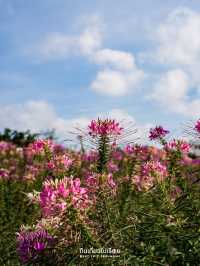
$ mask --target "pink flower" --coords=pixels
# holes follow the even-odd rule
[[[54,144],[54,148],[53,146],[54,150],[54,152],[59,153],[59,152],[63,152],[65,148],[64,147],[63,145],[59,144]]]
[[[200,165],[200,159],[193,159],[191,163],[191,164],[196,165]]]
[[[96,122],[96,120],[92,120],[89,126],[88,125],[89,131],[89,135],[93,136],[91,137],[104,136],[116,136],[121,135],[123,128],[119,126],[119,123],[118,123],[114,120],[107,119],[105,120],[98,119]]]
[[[78,178],[74,179],[66,177],[60,180],[51,181],[53,180],[47,181],[45,181],[41,192],[40,193],[39,201],[42,211],[43,216],[46,217],[51,216],[55,216],[60,214],[64,211],[66,210],[70,203],[72,204],[74,208],[76,208],[80,210],[83,210],[89,206],[88,193],[87,195],[88,192],[86,188],[81,187],[80,179]]]
[[[200,118],[196,123],[194,129],[197,133],[200,133]]]
[[[4,141],[0,141],[0,152],[6,152],[12,149],[16,148],[16,146],[9,142]]]
[[[155,128],[151,128],[150,130],[150,134],[149,136],[150,140],[153,140],[162,138],[166,136],[169,132],[170,131],[166,130],[161,126],[156,126]]]
[[[167,168],[166,166],[162,164],[158,161],[149,161],[145,163],[142,166],[140,175],[136,175],[132,177],[132,181],[133,183],[136,187],[138,191],[142,191],[143,190],[147,191],[149,189],[155,184],[159,182],[164,180],[167,176],[168,175]]]
[[[46,244],[41,242],[36,242],[33,246],[34,249],[38,251],[41,251],[45,249],[46,248]]]
[[[113,159],[118,161],[122,160],[123,156],[121,151],[115,150],[112,152],[112,157]]]
[[[50,140],[44,140],[40,139],[38,140],[37,140],[31,144],[30,144],[28,148],[32,150],[32,152],[36,154],[40,154],[44,152],[45,152],[46,149],[50,150],[48,151],[53,151],[54,145],[52,141]]]
[[[98,152],[96,151],[92,151],[94,150],[90,151],[86,153],[84,153],[82,158],[83,158],[84,161],[93,162],[97,161],[98,159]]]
[[[108,174],[107,178],[107,182],[109,186],[113,189],[115,189],[117,185],[116,184],[113,179],[113,178],[112,174]]]
[[[61,159],[61,163],[66,167],[64,168],[69,168],[72,164],[73,161],[66,155],[64,154]]]
[[[51,161],[47,163],[47,168],[50,170],[56,169],[54,168],[56,167],[53,161]]]
[[[85,179],[86,187],[88,188],[89,192],[94,193],[99,189],[99,182],[97,174],[88,174]]]
[[[171,141],[166,144],[165,146],[167,150],[178,150],[182,152],[183,153],[188,153],[190,150],[190,146],[191,148],[190,144],[183,140],[175,140],[175,139]]]
[[[153,176],[157,178],[159,178],[159,180],[163,180],[167,175],[168,174],[167,171],[167,167],[159,162],[160,161],[150,161],[148,162],[147,162],[143,165],[142,170],[142,175],[145,176]]]
[[[47,231],[43,229],[32,231],[25,229],[20,229],[22,230],[18,233],[17,240],[17,252],[19,256],[22,263],[32,262],[32,264],[34,260],[38,258],[39,253],[44,250],[44,249],[53,247],[54,243],[54,239]]]
[[[72,159],[71,159],[65,154],[63,155],[56,155],[45,165],[47,165],[47,169],[53,171],[54,175],[57,175],[58,173],[62,173],[63,171],[68,170],[70,166],[71,166],[73,162]]]
[[[7,169],[1,168],[0,169],[0,180],[3,179],[5,180],[9,178],[9,171]]]
[[[92,186],[96,187],[98,184],[97,178],[96,174],[91,174],[87,176],[86,178],[86,182],[87,186],[91,187],[90,186],[94,187]]]
[[[148,190],[153,186],[154,182],[154,178],[151,176],[140,175],[136,175],[132,177],[132,181],[138,191],[144,191],[142,190],[146,191]]]
[[[141,145],[129,145],[129,146],[124,149],[126,150],[124,150],[127,154],[136,156],[136,157],[141,159],[142,160],[146,160],[149,155],[149,151],[147,146]]]
[[[135,149],[136,148],[132,145],[129,144],[125,146],[124,151],[126,154],[130,155],[134,153]]]
[[[60,183],[58,186],[57,190],[59,195],[65,198],[68,197],[68,196],[70,192],[70,190],[65,188],[65,187],[64,183]]]
[[[108,171],[114,173],[118,171],[119,169],[117,165],[117,163],[116,165],[113,161],[109,161],[107,164]]]

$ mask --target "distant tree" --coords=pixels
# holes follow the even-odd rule
[[[6,141],[11,142],[20,147],[25,147],[36,140],[36,139],[40,137],[46,139],[50,139],[55,140],[55,130],[50,130],[45,132],[39,133],[31,133],[30,130],[24,131],[20,131],[14,130],[7,128],[5,128],[3,132],[0,132],[0,141]]]

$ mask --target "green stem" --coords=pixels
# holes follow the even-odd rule
[[[108,163],[109,146],[109,139],[107,135],[103,135],[99,137],[98,145],[99,159],[97,165],[97,172],[99,173],[103,173],[106,167],[107,161]]]

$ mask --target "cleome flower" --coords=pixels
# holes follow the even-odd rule
[[[86,209],[89,205],[90,201],[88,200],[88,196],[87,189],[80,186],[81,183],[79,178],[77,178],[73,179],[68,177],[64,177],[64,178],[60,180],[56,179],[55,181],[52,180],[44,182],[42,189],[39,196],[39,203],[42,210],[43,217],[54,216],[58,215],[62,213],[70,206],[72,206],[77,209],[82,210]]]
[[[47,162],[46,166],[48,170],[55,170],[55,174],[63,171],[64,170],[68,170],[72,164],[73,163],[72,159],[67,156],[69,155],[64,154],[62,155],[56,155],[48,162]]]
[[[168,142],[165,146],[166,149],[169,150],[178,150],[183,153],[184,153],[184,154],[189,152],[191,147],[189,143],[183,140],[177,140],[173,139],[172,141]]]
[[[44,250],[53,246],[54,240],[53,238],[46,230],[42,229],[31,230],[24,227],[22,227],[20,232],[18,233],[17,240],[17,252],[22,262],[22,263],[26,263],[37,258],[40,253],[44,251]]]
[[[145,163],[142,166],[140,175],[135,175],[131,178],[133,183],[138,191],[146,191],[148,190],[156,183],[162,182],[167,176],[168,175],[167,168],[167,167],[160,162],[158,161],[149,161]]]
[[[117,187],[117,185],[113,178],[113,177],[112,173],[106,174],[101,175],[101,174],[92,173],[88,173],[85,178],[85,184],[88,189],[89,194],[93,194],[97,193],[100,188],[103,192],[105,190],[110,192],[111,194],[115,194]]]
[[[200,119],[198,120],[197,120],[195,124],[194,129],[199,135],[200,131]]]
[[[167,175],[168,174],[167,171],[167,167],[160,162],[158,161],[149,161],[145,163],[142,168],[142,174],[148,176],[153,176],[159,179],[159,180],[163,180]]]
[[[89,135],[93,136],[91,137],[104,136],[116,136],[121,135],[123,129],[124,128],[120,127],[119,123],[114,120],[108,119],[103,120],[99,119],[96,121],[97,120],[92,120],[89,126],[88,125],[89,131]]]
[[[39,139],[32,143],[28,146],[28,150],[32,150],[30,151],[34,154],[42,154],[48,149],[49,151],[53,151],[54,147],[54,145],[52,141],[48,139],[48,140]]]
[[[170,131],[166,130],[161,126],[156,126],[155,128],[151,128],[150,131],[149,138],[150,140],[154,140],[162,138],[166,136],[169,132]]]

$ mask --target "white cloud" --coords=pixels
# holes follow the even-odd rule
[[[91,62],[97,64],[101,68],[97,74],[95,80],[91,83],[90,88],[93,90],[102,94],[106,94],[112,96],[121,96],[126,94],[131,91],[135,90],[143,79],[144,75],[143,71],[136,67],[134,56],[130,53],[125,52],[117,50],[107,49],[100,49],[102,37],[100,31],[94,28],[85,30],[79,36],[73,37],[66,36],[59,33],[54,33],[47,37],[39,47],[38,51],[40,55],[42,55],[43,59],[56,59],[65,58],[72,55],[81,55],[87,58]]]
[[[75,55],[82,55],[87,56],[94,52],[94,51],[100,47],[101,43],[101,33],[96,30],[97,31],[91,31],[87,29],[79,35],[75,36],[70,36],[60,33],[52,33],[45,37],[40,44],[36,48],[38,55],[41,60],[48,60],[65,59],[70,56]]]
[[[110,69],[105,69],[103,70],[98,72],[96,78],[92,83],[91,85],[91,89],[102,94],[106,94],[112,96],[121,96],[126,94],[133,90],[135,90],[143,78],[143,72],[139,70],[134,70],[130,72],[122,72]]]
[[[126,71],[131,70],[135,68],[135,60],[132,54],[130,53],[125,52],[116,50],[108,49],[103,49],[96,52],[93,59],[95,63],[105,66],[110,66],[123,71],[123,70]]]
[[[123,122],[128,123],[135,123],[135,118],[129,114],[124,110],[120,109],[113,109],[109,112],[108,113],[108,117],[112,118],[110,119],[115,119],[123,123]]]
[[[55,32],[47,34],[33,49],[34,53],[36,53],[40,61],[41,60],[48,60],[65,59],[70,56],[75,55],[79,55],[88,56],[95,52],[96,50],[100,48],[102,44],[103,32],[102,28],[103,28],[100,18],[96,17],[90,17],[92,18],[87,20],[86,27],[78,34],[71,35],[59,32]]]
[[[102,35],[100,31],[101,30],[95,29],[86,29],[79,37],[77,41],[80,48],[80,52],[84,55],[89,55],[93,54],[96,50],[100,48],[102,43]]]
[[[100,70],[98,71],[95,79],[91,83],[89,87],[96,92],[113,96],[121,96],[135,90],[143,79],[145,74],[136,65],[134,55],[130,53],[118,50],[109,49],[103,47],[103,29],[102,22],[98,16],[92,16],[87,21],[85,29],[80,34],[72,35],[68,35],[61,33],[52,33],[45,37],[36,48],[36,51],[41,60],[50,60],[65,59],[70,56],[83,56],[90,62],[99,66]]]
[[[33,131],[36,131],[41,130],[45,128],[49,128],[50,125],[51,127],[51,121],[55,119],[55,115],[53,110],[51,106],[50,106],[45,102],[41,101],[37,102],[33,101],[28,102],[24,104],[20,104],[3,106],[2,107],[0,111],[0,123],[2,128],[6,127],[10,127],[11,128],[16,127],[16,129],[23,130],[29,129]]]
[[[191,86],[191,82],[189,76],[183,70],[179,69],[174,69],[176,70],[171,70],[162,75],[156,84],[151,95],[151,99],[155,100],[157,102],[163,107],[168,110],[176,113],[191,117],[197,117],[200,115],[200,111],[199,107],[200,101],[199,99],[194,100],[189,98],[189,91]]]
[[[161,63],[161,65],[168,69],[158,77],[156,82],[153,87],[150,98],[154,100],[162,106],[162,108],[171,112],[194,118],[198,117],[200,113],[198,106],[200,102],[198,91],[200,80],[199,72],[200,62],[200,13],[199,13],[188,8],[177,8],[169,14],[167,18],[157,29],[153,34],[156,50],[152,53],[151,60],[154,60],[153,63]]]
[[[187,8],[177,8],[171,13],[169,15],[166,21],[158,27],[157,33],[155,37],[158,42],[158,46],[157,55],[159,60],[163,63],[175,64],[182,65],[190,65],[194,64],[199,61],[200,57],[200,14]]]
[[[77,50],[77,44],[76,37],[68,36],[58,32],[56,33],[57,32],[47,35],[35,49],[37,54],[38,54],[39,58],[43,60],[60,59],[68,57],[73,50],[74,52],[75,46]]]
[[[171,70],[162,75],[161,76],[159,80],[155,86],[152,94],[152,98],[156,100],[162,104],[164,104],[170,108],[177,108],[176,104],[184,100],[188,91],[189,81],[187,74],[183,71],[179,69],[174,69],[176,70]]]
[[[140,83],[144,80],[144,72],[137,67],[135,63],[135,59],[133,54],[126,52],[118,50],[106,49],[102,49],[94,53],[91,59],[93,61],[102,68],[98,72],[94,81],[90,85],[91,89],[102,94],[106,94],[110,96],[122,96],[127,94],[130,92],[134,91],[138,88]]]

